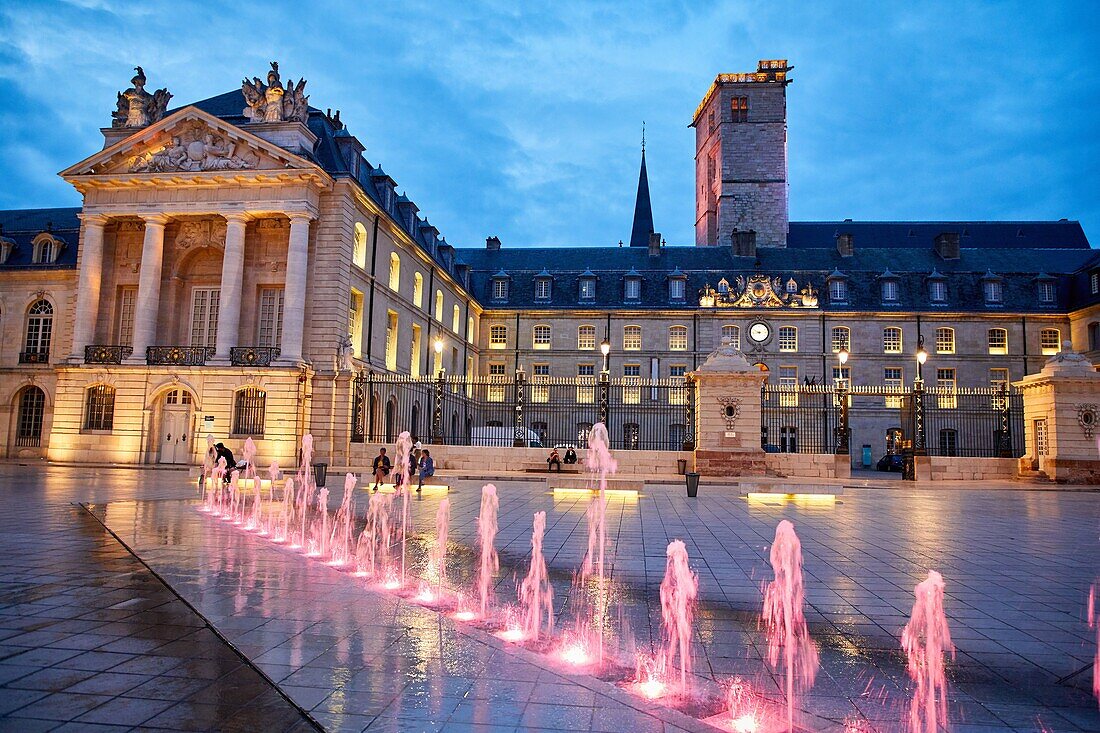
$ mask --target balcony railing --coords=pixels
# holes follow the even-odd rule
[[[206,364],[206,360],[214,355],[215,351],[214,347],[153,346],[155,347],[147,347],[147,365],[194,366],[202,366]]]
[[[124,345],[87,345],[85,348],[84,363],[89,364],[122,364],[123,360],[132,354],[132,347]]]
[[[49,364],[49,350],[34,350],[20,352],[19,357],[19,363],[24,364]]]
[[[231,347],[230,352],[230,361],[232,366],[253,366],[260,367],[269,366],[275,359],[279,357],[281,352],[278,347],[244,346],[246,347]]]

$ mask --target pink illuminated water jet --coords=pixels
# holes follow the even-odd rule
[[[910,705],[909,724],[910,733],[935,733],[939,727],[947,727],[947,690],[944,658],[947,653],[953,654],[954,650],[944,610],[944,581],[939,572],[929,571],[927,578],[915,587],[915,599],[910,620],[902,633],[902,646],[908,658],[908,672],[916,685]]]
[[[396,445],[396,458],[394,468],[396,475],[395,482],[400,481],[399,493],[401,498],[401,564],[400,569],[402,586],[406,583],[406,561],[407,539],[409,532],[409,506],[410,458],[413,444],[409,431],[404,431],[399,434]]]
[[[1087,614],[1089,627],[1096,629],[1096,649],[1093,667],[1093,694],[1100,703],[1100,618],[1098,618],[1097,608],[1098,584],[1094,583],[1090,588],[1088,599],[1088,607]]]
[[[604,423],[595,423],[588,434],[588,447],[585,464],[597,489],[597,495],[591,499],[587,512],[588,526],[588,548],[583,562],[579,581],[581,586],[573,591],[581,595],[588,579],[595,575],[597,582],[593,599],[580,609],[581,613],[577,620],[577,634],[585,638],[594,637],[598,663],[603,666],[607,611],[609,603],[609,595],[605,574],[607,486],[607,476],[617,471],[617,463],[610,453],[608,432]]]
[[[546,512],[542,511],[534,514],[531,542],[532,550],[529,572],[522,582],[520,589],[520,602],[522,609],[522,622],[525,636],[536,641],[544,631],[548,636],[553,630],[553,590],[549,580],[542,548],[546,522]]]
[[[678,656],[680,677],[680,695],[690,696],[689,676],[692,662],[691,643],[694,608],[698,590],[698,577],[689,567],[686,545],[680,540],[674,540],[668,546],[666,552],[666,572],[660,588],[664,642],[663,655],[666,670],[674,670]]]
[[[450,502],[448,498],[443,498],[440,502],[436,514],[436,539],[433,548],[432,557],[436,570],[436,582],[437,592],[441,593],[446,579],[446,563],[450,513]]]
[[[771,665],[777,668],[782,653],[786,679],[787,729],[793,731],[795,680],[797,676],[804,690],[813,685],[819,663],[817,650],[810,636],[804,614],[804,596],[801,545],[791,521],[783,520],[777,526],[770,552],[770,559],[775,579],[769,583],[765,593],[763,615],[768,643],[768,658]]]
[[[477,523],[478,541],[480,553],[480,561],[477,573],[477,585],[480,602],[481,617],[486,619],[492,595],[492,587],[494,575],[499,569],[499,561],[495,546],[495,538],[497,531],[497,516],[499,505],[496,487],[492,484],[486,484],[482,490],[480,509]]]

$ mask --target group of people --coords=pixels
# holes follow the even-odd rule
[[[547,459],[548,471],[557,470],[560,474],[563,461],[556,447],[551,452]],[[577,454],[573,446],[567,446],[564,458],[564,464],[569,465],[576,464],[578,460]]]
[[[434,461],[428,449],[423,448],[421,442],[417,440],[410,455],[409,475],[411,479],[414,475],[418,477],[417,493],[422,490],[424,479],[433,476],[435,471]],[[378,490],[392,471],[393,467],[385,447],[381,447],[378,455],[374,458],[372,467],[374,478],[373,492]],[[402,472],[398,471],[395,476],[394,481],[395,488],[401,488],[403,477]]]

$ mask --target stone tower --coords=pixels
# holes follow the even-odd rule
[[[786,60],[761,60],[755,73],[719,74],[695,112],[692,123],[696,131],[696,246],[731,246],[734,232],[754,231],[757,245],[764,247],[786,247],[788,230],[787,139],[786,130],[786,89],[790,69]]]

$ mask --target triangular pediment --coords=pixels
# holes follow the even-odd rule
[[[61,172],[63,178],[134,176],[225,174],[229,172],[240,172],[295,169],[322,172],[315,164],[270,142],[194,107],[185,107],[172,115],[114,144]]]

